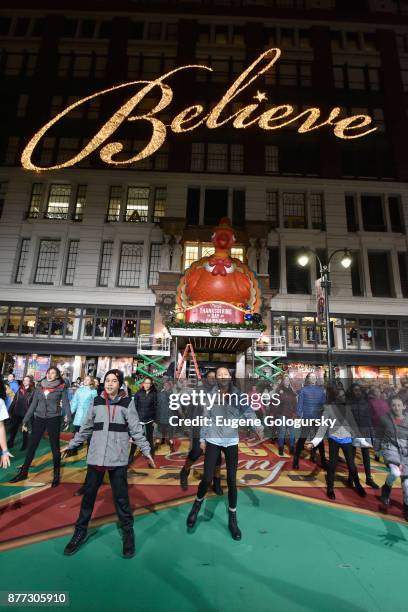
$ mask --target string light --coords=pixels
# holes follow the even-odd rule
[[[195,64],[178,67],[151,81],[143,80],[124,83],[95,93],[77,101],[58,114],[46,124],[32,137],[22,153],[21,162],[25,169],[40,172],[60,169],[73,166],[101,147],[100,157],[106,164],[116,166],[125,166],[149,157],[157,151],[165,142],[167,134],[167,126],[174,133],[181,133],[191,131],[204,124],[210,129],[216,129],[230,122],[235,129],[245,129],[256,124],[262,130],[280,129],[292,123],[303,120],[297,131],[302,134],[328,126],[333,126],[333,132],[336,137],[347,140],[363,137],[377,130],[377,128],[364,129],[372,124],[372,118],[368,115],[355,115],[337,120],[341,110],[338,106],[331,110],[327,119],[318,123],[321,113],[319,108],[313,107],[296,114],[293,105],[287,104],[274,106],[254,117],[262,101],[267,100],[266,93],[258,91],[253,98],[259,102],[250,104],[228,116],[221,119],[222,113],[229,104],[261,75],[273,67],[281,55],[281,50],[274,47],[261,54],[235,81],[220,100],[207,115],[203,115],[204,107],[198,104],[185,108],[167,125],[155,116],[170,105],[173,98],[173,90],[164,80],[185,69],[201,69],[213,72],[211,67]],[[78,106],[95,98],[135,85],[142,85],[141,89],[119,108],[86,145],[82,150],[69,160],[50,167],[40,167],[33,163],[32,157],[38,144],[52,126]],[[113,159],[125,148],[121,142],[105,143],[125,121],[136,122],[147,122],[153,130],[148,145],[127,160]],[[159,88],[161,95],[159,100],[151,110],[140,115],[131,115],[135,108],[155,87]]]

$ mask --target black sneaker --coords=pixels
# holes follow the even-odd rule
[[[77,552],[81,545],[85,543],[87,539],[87,531],[76,528],[73,536],[70,541],[66,546],[64,550],[64,555],[70,556]]]
[[[359,496],[365,498],[367,494],[365,490],[361,484],[360,485],[356,485],[355,489]]]
[[[16,483],[27,479],[28,477],[28,471],[21,468],[18,472],[9,482],[12,483]]]
[[[283,447],[279,447],[278,450],[278,452],[279,456],[283,456],[284,454],[284,449]]]
[[[378,489],[380,488],[378,484],[377,484],[371,477],[366,479],[366,484],[372,488],[374,489]]]
[[[135,544],[134,533],[133,529],[128,530],[123,530],[123,554],[124,558],[132,558],[135,553]]]

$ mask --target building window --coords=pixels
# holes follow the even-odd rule
[[[227,172],[227,163],[228,145],[224,144],[208,143],[207,169],[210,172]]]
[[[269,262],[268,267],[269,281],[269,285],[270,289],[276,289],[279,293],[280,287],[280,251],[279,247],[270,247],[269,250]]]
[[[305,195],[302,193],[283,193],[283,219],[285,228],[307,228],[306,217]]]
[[[361,195],[361,207],[362,211],[363,227],[365,231],[384,232],[386,229],[384,218],[383,203],[381,196],[370,195]]]
[[[389,253],[384,251],[368,251],[369,274],[370,274],[371,289],[373,297],[393,297],[394,292],[391,280],[391,268],[390,264]]]
[[[316,193],[311,193],[309,201],[311,208],[312,229],[325,230],[324,208],[323,198],[322,194]]]
[[[199,259],[199,248],[198,244],[194,245],[190,244],[186,244],[184,250],[184,269],[185,269],[189,268],[191,264],[195,261]]]
[[[21,284],[24,274],[26,266],[29,253],[30,245],[30,239],[21,239],[20,250],[18,262],[15,279],[15,283]]]
[[[73,218],[74,221],[82,221],[83,219],[84,210],[86,202],[87,185],[78,185],[76,196],[74,213]]]
[[[148,222],[149,196],[149,188],[141,187],[128,187],[125,217],[125,220],[129,222]]]
[[[167,192],[166,187],[155,187],[154,198],[153,222],[158,224],[165,215]]]
[[[244,148],[242,144],[232,144],[230,147],[230,169],[231,173],[243,173],[244,169]]]
[[[122,186],[111,186],[110,189],[109,202],[108,206],[107,219],[108,222],[115,222],[120,220],[121,207],[122,193]]]
[[[5,157],[5,165],[9,165],[13,166],[17,164],[18,159],[19,147],[20,140],[19,136],[11,136],[8,138]]]
[[[358,226],[355,197],[352,195],[346,195],[345,198],[346,217],[347,225],[347,232],[354,232],[358,231]]]
[[[404,225],[402,216],[401,203],[399,196],[389,196],[388,198],[389,216],[390,218],[391,232],[402,233],[404,232]]]
[[[140,279],[143,257],[143,243],[123,243],[121,249],[118,282],[118,286],[123,287],[140,287]]]
[[[6,182],[0,182],[0,219],[2,216],[3,212],[5,203],[7,188],[8,183]]]
[[[401,288],[402,294],[404,298],[408,298],[408,252],[398,252],[398,260]]]
[[[79,244],[79,240],[71,240],[69,243],[68,254],[65,272],[64,283],[66,285],[73,285],[74,281],[78,250]]]
[[[149,279],[148,281],[149,287],[153,285],[157,285],[159,281],[159,268],[160,260],[161,244],[153,243],[152,242],[150,250],[149,271]]]
[[[279,169],[279,153],[277,145],[266,145],[265,148],[265,172],[268,174],[273,174],[278,173]]]
[[[279,227],[279,221],[278,198],[278,192],[274,191],[266,191],[266,218],[273,228]]]
[[[108,286],[109,277],[111,269],[112,258],[113,252],[113,242],[109,241],[105,241],[102,245],[100,265],[98,284],[100,286]]]
[[[204,216],[204,225],[214,226],[218,224],[221,218],[228,215],[228,190],[224,189],[205,189]]]
[[[200,207],[200,188],[189,187],[187,193],[186,216],[186,225],[199,225]]]
[[[60,240],[41,240],[40,245],[34,282],[37,284],[45,284],[50,285],[54,283],[58,263],[60,247]]]
[[[246,194],[245,190],[234,189],[232,196],[232,227],[242,227],[245,225],[246,213]]]
[[[352,258],[352,262],[350,268],[351,272],[352,292],[352,296],[363,296],[363,290],[362,275],[361,270],[362,270],[360,254],[359,252],[353,252]]]
[[[242,262],[244,262],[245,253],[243,247],[231,247],[231,257],[234,258],[238,259]]]
[[[29,210],[27,217],[31,219],[38,218],[40,216],[42,201],[43,187],[43,183],[34,183],[32,187]]]
[[[53,184],[50,188],[46,214],[46,218],[51,219],[67,219],[70,201],[71,191],[71,185]]]
[[[28,103],[28,98],[29,100],[28,94],[22,94],[18,97],[16,115],[19,119],[25,117],[27,109]]]
[[[299,254],[299,250],[292,248],[286,248],[286,263],[287,285],[287,294],[311,294],[310,271],[310,267],[308,266],[302,268],[297,261]]]

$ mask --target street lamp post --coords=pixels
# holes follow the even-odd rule
[[[332,340],[330,332],[330,302],[329,304],[331,286],[330,273],[330,265],[333,258],[337,253],[344,253],[340,263],[345,269],[349,268],[352,262],[352,259],[350,251],[346,249],[338,249],[332,252],[329,257],[327,263],[323,263],[315,250],[311,248],[306,249],[302,249],[302,253],[298,257],[298,264],[304,267],[310,262],[309,253],[314,254],[319,263],[321,282],[321,286],[324,292],[324,310],[326,325],[327,347],[327,354],[328,376],[329,380],[332,380],[333,376],[332,359],[332,353],[333,349],[332,344]]]

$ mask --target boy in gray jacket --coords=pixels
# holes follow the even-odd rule
[[[64,551],[65,555],[73,555],[86,540],[88,524],[92,514],[98,490],[103,481],[105,471],[108,472],[115,504],[123,532],[123,554],[125,558],[133,557],[135,550],[133,526],[133,517],[129,502],[127,475],[129,435],[140,448],[152,467],[156,467],[151,456],[150,446],[145,437],[133,401],[120,389],[123,384],[123,374],[118,370],[111,370],[106,373],[104,381],[104,391],[94,399],[94,404],[90,407],[85,421],[68,446],[63,452],[63,457],[70,456],[74,450],[91,437],[87,460],[88,465],[85,490],[74,534]]]

